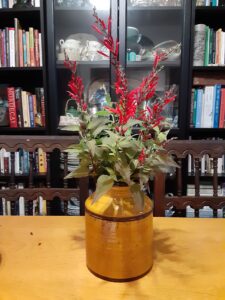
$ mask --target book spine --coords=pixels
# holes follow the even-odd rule
[[[30,67],[31,66],[30,59],[30,48],[29,37],[29,33],[30,32],[26,31],[26,42],[27,56],[27,66]]]
[[[26,37],[26,33],[24,29],[22,32],[23,51],[23,57],[24,67],[27,67],[28,66],[27,61],[27,48]]]
[[[33,27],[29,27],[29,38],[30,54],[30,63],[31,67],[35,67],[36,66],[35,63],[34,45],[34,29]]]
[[[23,127],[23,117],[22,100],[22,96],[21,94],[22,92],[20,87],[16,88],[15,89],[15,95],[16,107],[18,122],[18,127]]]
[[[215,104],[214,115],[214,119],[213,128],[218,128],[219,126],[219,119],[220,103],[220,99],[221,89],[221,85],[216,85],[215,88],[216,97],[215,98]]]
[[[40,65],[40,55],[39,51],[40,53],[39,48],[39,33],[37,29],[35,29],[34,32],[34,52],[35,60],[35,64],[38,68]]]
[[[9,63],[9,29],[7,26],[5,29],[5,42],[6,46],[5,49],[6,61],[6,65],[8,68],[10,64]]]
[[[205,41],[205,46],[204,61],[204,66],[208,66],[209,62],[209,44],[210,28],[207,26],[206,25],[205,36],[206,36]]]
[[[19,67],[19,46],[18,42],[19,42],[18,32],[19,26],[19,22],[17,18],[14,18],[15,35],[15,63],[16,67]]]
[[[33,102],[33,95],[28,95],[29,108],[30,122],[30,127],[35,127],[34,119],[34,115]]]
[[[16,110],[15,93],[15,88],[13,87],[8,87],[7,90],[8,101],[9,113],[9,117],[10,127],[12,128],[16,128],[18,127],[17,114]]]
[[[18,31],[18,37],[19,53],[19,67],[23,67],[24,66],[23,57],[23,32],[21,28],[19,28]]]
[[[196,119],[195,128],[201,128],[201,122],[202,110],[203,94],[203,89],[198,89],[197,92],[197,100],[196,115]]]
[[[27,93],[26,91],[22,91],[22,103],[23,119],[23,127],[30,127],[29,112],[28,100],[27,100],[28,98]]]
[[[224,128],[225,126],[224,127],[225,115],[225,88],[222,88],[221,91],[221,100],[220,111],[219,124],[219,128]]]
[[[43,65],[43,61],[42,50],[42,35],[43,34],[39,33],[39,40],[38,38],[39,44],[39,49],[40,63],[40,67],[44,66]]]
[[[15,29],[13,28],[9,28],[9,65],[10,67],[14,67],[16,66],[15,63]]]

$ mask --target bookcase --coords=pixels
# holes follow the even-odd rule
[[[224,126],[224,118],[220,116],[222,109],[225,81],[225,60],[223,43],[225,27],[224,23],[225,11],[224,1],[210,1],[168,0],[109,0],[105,1],[87,0],[74,1],[70,0],[40,0],[40,7],[16,8],[0,8],[1,29],[0,42],[1,40],[0,92],[8,103],[8,95],[13,92],[8,88],[14,88],[15,94],[15,105],[10,106],[12,114],[16,112],[17,120],[0,127],[1,134],[27,136],[66,135],[65,131],[60,130],[59,125],[63,115],[76,116],[76,108],[73,102],[69,101],[67,90],[67,84],[70,77],[70,73],[63,64],[66,51],[71,60],[78,60],[78,73],[83,78],[85,87],[84,93],[89,105],[90,113],[94,113],[102,107],[108,94],[116,101],[116,97],[113,87],[115,76],[114,70],[108,59],[104,59],[96,53],[100,48],[95,32],[90,28],[94,20],[92,16],[93,5],[96,5],[99,16],[105,20],[110,16],[112,24],[112,36],[120,42],[119,56],[122,65],[126,72],[130,89],[137,86],[141,80],[151,69],[153,62],[152,52],[156,49],[165,50],[181,43],[181,49],[164,63],[164,68],[160,74],[159,85],[157,92],[159,96],[167,88],[174,84],[177,95],[176,101],[167,109],[166,116],[173,126],[169,136],[184,140],[193,139],[223,139],[225,131]],[[32,31],[38,30],[39,42],[39,58],[34,39],[34,55],[35,63],[28,62],[27,49],[22,37],[22,51],[15,42],[15,61],[9,59],[13,54],[12,49],[8,46],[9,52],[3,51],[10,41],[11,32],[19,32],[20,26],[28,41],[27,35],[32,36]],[[188,185],[193,184],[194,176],[194,162],[186,158],[182,170],[182,193],[187,193]],[[17,88],[24,91],[27,99],[25,106],[29,114],[29,125],[24,126],[24,115],[20,123],[18,116],[22,101],[16,94]],[[197,110],[197,94],[207,94],[208,105],[202,114],[203,122]],[[0,123],[5,118],[4,101],[0,100]],[[219,183],[223,184],[224,162],[222,162],[219,173]],[[201,62],[196,63],[196,44],[200,50]],[[201,31],[200,43],[196,42],[196,32]],[[213,177],[204,173],[203,179],[207,182]],[[22,55],[26,62],[23,66],[17,54]],[[41,117],[41,123],[34,119],[36,115]],[[36,109],[32,95],[36,95]],[[214,115],[218,117],[214,125]],[[199,123],[196,125],[196,115]],[[53,171],[53,177],[58,175]]]
[[[225,56],[224,25],[225,7],[224,1],[212,1],[212,3],[208,1],[197,1],[198,5],[194,5],[192,9],[192,29],[191,50],[192,54],[190,78],[190,91],[191,93],[189,98],[190,116],[189,127],[187,131],[187,137],[198,138],[224,138],[224,119],[225,121],[224,109],[225,101],[224,90],[225,76],[224,78],[225,62],[224,60]]]
[[[0,69],[0,92],[1,98],[0,106],[1,118],[0,123],[1,134],[46,134],[48,131],[47,117],[48,113],[47,98],[46,56],[45,46],[46,42],[46,28],[44,2],[42,1],[31,1],[32,6],[22,7],[13,7],[13,1],[1,1],[0,15],[1,23],[0,37],[1,45],[0,50],[1,54]]]

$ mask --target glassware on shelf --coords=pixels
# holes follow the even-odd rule
[[[133,7],[139,7],[156,6],[181,6],[181,1],[183,0],[130,0],[130,6]]]

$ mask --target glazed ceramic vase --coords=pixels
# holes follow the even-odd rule
[[[85,207],[86,235],[86,261],[88,269],[94,274],[100,278],[112,281],[129,281],[137,279],[148,273],[151,268],[153,263],[152,244],[153,233],[152,214],[152,201],[145,195],[143,208],[141,211],[135,207],[132,195],[128,187],[121,187],[115,186],[97,201],[93,203],[93,195],[86,200]]]

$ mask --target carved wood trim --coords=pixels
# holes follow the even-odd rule
[[[44,200],[52,200],[56,197],[57,197],[64,201],[68,201],[71,197],[75,197],[80,198],[80,189],[70,188],[64,189],[66,188],[26,188],[22,189],[10,189],[0,190],[0,197],[4,198],[8,201],[14,201],[20,197],[21,196],[25,198],[25,200],[34,200],[38,198],[38,196],[42,196]]]

